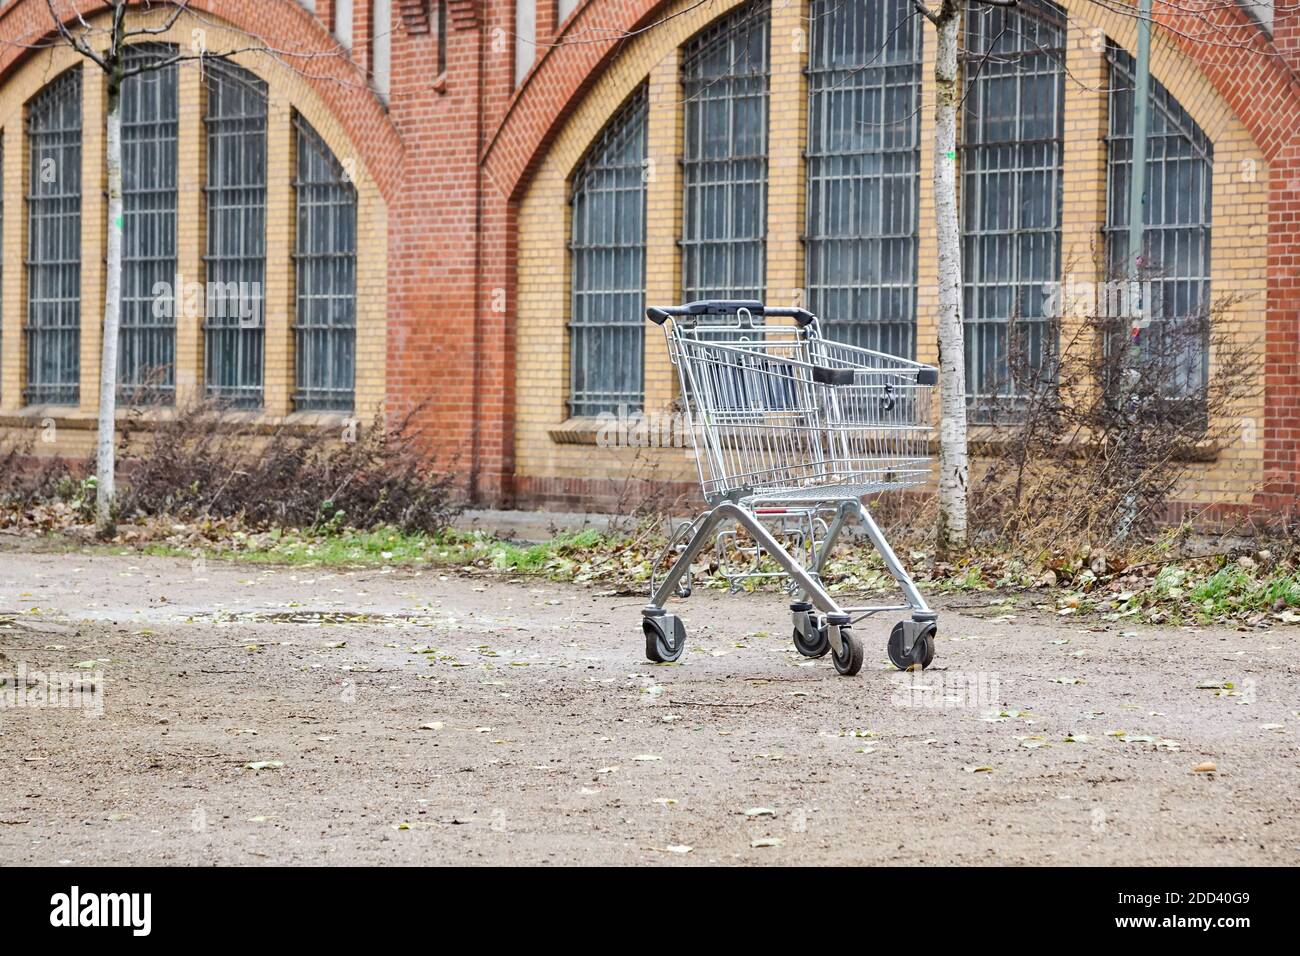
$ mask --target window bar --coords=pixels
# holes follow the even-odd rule
[[[1014,9],[973,4],[967,9],[965,59],[967,80],[962,157],[963,253],[967,393],[973,420],[989,420],[996,410],[1016,412],[1026,386],[1013,375],[1012,350],[1027,373],[1041,367],[1058,343],[1047,340],[1054,316],[1044,314],[1050,285],[1059,281],[1061,240],[1065,13],[1047,0],[1026,0]]]
[[[297,173],[295,189],[297,211],[295,360],[296,368],[295,408],[301,410],[353,411],[355,396],[357,193],[344,168],[312,126],[295,111],[293,118],[297,142]]]
[[[79,402],[81,194],[81,129],[82,73],[78,66],[57,77],[29,102],[27,120],[30,167],[27,200],[28,224],[27,274],[28,278],[27,320],[24,331],[27,349],[27,378],[24,396],[27,404],[74,405]]]
[[[648,97],[643,85],[605,128],[573,176],[571,243],[572,289],[570,331],[570,387],[569,414],[575,417],[639,411],[644,405],[643,368],[644,332],[646,162]]]
[[[1213,147],[1208,137],[1162,84],[1151,78],[1148,136],[1146,221],[1143,278],[1151,282],[1151,302],[1146,304],[1150,323],[1138,341],[1148,351],[1166,335],[1182,334],[1191,329],[1182,355],[1171,356],[1174,366],[1166,377],[1170,397],[1200,392],[1208,381],[1209,313],[1210,305]],[[1112,73],[1109,101],[1107,220],[1105,230],[1110,278],[1126,275],[1128,256],[1128,192],[1132,166],[1134,61],[1130,54],[1112,43],[1106,49]]]
[[[119,397],[124,400],[147,399],[171,404],[175,394],[175,312],[181,291],[173,288],[177,266],[177,149],[178,115],[177,66],[173,64],[126,78],[122,92],[123,207],[122,302],[118,365]],[[128,67],[172,56],[176,49],[168,44],[136,44],[127,48],[126,59]]]
[[[909,357],[915,356],[915,305],[918,241],[922,32],[911,0],[813,0],[811,7],[807,167],[806,283],[810,310],[822,319],[827,336],[851,345]]]
[[[266,168],[267,84],[248,71],[223,60],[206,65],[208,169],[207,180],[207,225],[205,333],[205,389],[208,397],[236,408],[260,408],[263,402],[264,296],[266,233]]]
[[[685,299],[726,298],[763,299],[765,295],[765,258],[769,65],[768,60],[769,7],[767,0],[754,0],[716,21],[685,45],[681,78],[685,100],[683,264],[683,294]]]

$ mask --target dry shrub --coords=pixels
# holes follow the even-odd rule
[[[1243,439],[1244,412],[1259,391],[1259,357],[1255,344],[1234,334],[1225,316],[1240,300],[1221,297],[1203,314],[1141,330],[1136,348],[1129,340],[1130,320],[1091,313],[1063,336],[1059,323],[1049,327],[1044,341],[1060,344],[1039,360],[1031,360],[1015,322],[1009,336],[1009,382],[1014,399],[989,401],[972,409],[972,419],[988,424],[995,439],[982,443],[977,430],[972,439],[972,453],[982,459],[983,474],[973,480],[971,522],[977,540],[1036,550],[1071,549],[1083,552],[1133,546],[1149,539],[1169,518],[1170,505],[1196,463],[1213,457],[1215,448]],[[1209,368],[1191,355],[1210,355]]]
[[[414,411],[392,422],[381,416],[375,425],[356,424],[355,430],[318,427],[291,428],[281,425],[269,433],[257,434],[248,421],[218,405],[202,403],[150,418],[148,429],[142,429],[141,406],[133,407],[125,430],[118,507],[121,519],[165,514],[181,520],[238,516],[255,525],[295,527],[390,525],[408,532],[435,532],[445,528],[460,509],[452,472],[438,468],[413,424]]]
[[[47,457],[34,455],[35,440],[30,437],[8,440],[0,448],[0,505],[19,512],[39,502],[73,496],[84,473],[84,467],[57,456]]]

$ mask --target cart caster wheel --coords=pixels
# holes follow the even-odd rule
[[[793,642],[798,652],[802,655],[809,658],[819,658],[827,654],[830,649],[830,645],[826,626],[824,624],[806,638],[800,628],[796,627],[793,630]]]
[[[643,616],[643,629],[645,637],[645,652],[648,660],[659,663],[667,663],[677,661],[684,650],[686,639],[686,633],[682,620],[674,615],[663,614],[655,616]]]
[[[910,654],[904,654],[903,649],[905,628],[909,622],[898,622],[892,630],[888,643],[888,657],[898,670],[907,671],[916,668],[923,669],[929,667],[935,657],[935,640],[936,626],[932,623],[924,625],[914,641]]]
[[[797,651],[803,656],[811,658],[820,658],[830,650],[827,628],[824,624],[819,627],[811,605],[803,602],[797,602],[791,605],[794,620],[793,641]]]
[[[841,626],[840,631],[842,651],[837,653],[832,648],[831,652],[834,665],[838,673],[844,676],[854,676],[858,674],[863,664],[864,656],[863,642],[846,626]]]

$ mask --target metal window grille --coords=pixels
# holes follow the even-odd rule
[[[167,402],[175,399],[175,308],[179,291],[174,288],[177,259],[177,143],[178,125],[177,66],[173,64],[126,78],[121,99],[124,216],[122,267],[122,301],[118,370],[119,392],[123,397],[146,396]],[[175,55],[175,47],[161,44],[140,44],[127,47],[126,64],[131,67]]]
[[[967,85],[962,158],[963,184],[965,356],[968,399],[976,421],[997,409],[1014,410],[1031,377],[1057,347],[1051,338],[1050,291],[1059,280],[1061,236],[1065,13],[1045,0],[1024,0],[1016,9],[972,4],[968,7],[964,61]]]
[[[1152,77],[1148,118],[1145,242],[1141,277],[1150,281],[1150,302],[1143,304],[1151,323],[1139,336],[1139,345],[1148,347],[1163,335],[1177,335],[1170,345],[1172,366],[1166,378],[1171,396],[1196,392],[1206,384],[1208,372],[1213,146],[1207,136],[1164,86]],[[1129,208],[1134,106],[1134,60],[1127,52],[1111,44],[1107,51],[1112,73],[1109,98],[1107,245],[1111,277],[1128,276]]]
[[[347,172],[315,130],[297,113],[293,114],[297,143],[297,177],[295,181],[297,215],[296,262],[296,409],[352,411],[354,404],[356,313],[357,195]]]
[[[683,48],[682,79],[685,101],[683,265],[683,292],[686,300],[713,298],[764,299],[767,167],[769,6],[767,0],[756,0],[733,11],[702,31]]]
[[[910,0],[813,0],[811,7],[807,168],[807,231],[805,246],[809,308],[822,319],[828,336],[849,344],[909,357],[915,355],[915,310],[920,144],[919,119],[922,43],[918,14]]]
[[[267,158],[266,153],[267,85],[250,72],[223,60],[207,65],[207,222],[205,342],[205,384],[208,397],[242,408],[261,407],[263,400],[264,297]]]
[[[29,186],[27,198],[28,228],[27,276],[28,280],[27,321],[25,331],[27,354],[26,401],[30,404],[70,405],[79,402],[81,195],[81,129],[82,75],[79,67],[67,71],[45,87],[27,105],[27,132],[30,155]]]
[[[608,124],[573,176],[571,244],[572,291],[570,333],[570,415],[581,416],[642,409],[644,400],[643,381],[646,175],[648,97],[644,85]]]

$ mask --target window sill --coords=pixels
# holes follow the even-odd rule
[[[282,431],[305,433],[320,430],[331,430],[340,432],[358,418],[349,413],[312,411],[294,412],[287,415],[273,415],[257,410],[232,410],[222,414],[222,421],[245,423],[250,434],[264,435]],[[20,409],[0,413],[0,427],[17,428],[39,427],[47,418],[58,428],[93,431],[97,428],[97,413],[68,406],[27,406]],[[169,405],[134,411],[119,409],[115,416],[119,426],[130,418],[136,430],[149,431],[159,424],[175,420],[178,414],[175,406]]]
[[[548,435],[554,443],[565,445],[595,446],[599,444],[599,434],[602,429],[609,427],[611,420],[595,418],[579,417],[568,419],[559,425],[548,430]]]
[[[1012,429],[1016,426],[1010,425],[1003,427],[976,424],[968,429],[968,452],[972,458],[1003,458],[1017,441]],[[1195,463],[1212,463],[1218,460],[1223,450],[1221,442],[1207,440],[1197,443],[1176,456],[1177,461]],[[933,436],[929,443],[930,456],[937,458],[939,451],[939,437]],[[1082,457],[1081,449],[1074,457]],[[1061,452],[1066,453],[1069,449],[1063,448]]]

